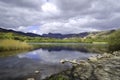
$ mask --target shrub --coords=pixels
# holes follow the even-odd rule
[[[120,50],[120,30],[119,30],[115,32],[109,36],[109,41],[108,39],[109,47],[109,51],[113,51],[111,52]]]

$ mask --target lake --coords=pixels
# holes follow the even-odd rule
[[[105,52],[106,45],[95,45],[91,44],[75,43],[30,43],[33,45],[38,47],[40,47],[35,50],[31,51],[16,51],[4,52],[0,52],[0,80],[26,80],[26,78],[28,78],[33,77],[37,79],[35,80],[40,80],[51,75],[68,69],[71,68],[72,65],[68,63],[64,64],[61,64],[60,61],[62,59],[74,60],[72,59],[84,60],[88,58],[88,57],[97,55],[99,53]],[[40,73],[38,72],[39,70],[40,72]]]

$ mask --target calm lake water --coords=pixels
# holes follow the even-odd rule
[[[82,60],[86,59],[91,56],[100,53],[100,52],[106,50],[102,47],[106,47],[103,45],[94,45],[88,44],[70,43],[53,43],[55,44],[49,43],[45,44],[41,43],[32,43],[33,45],[38,46],[39,46],[39,49],[27,52],[16,52],[18,51],[12,52],[8,52],[0,53],[0,80],[26,80],[26,78],[33,77],[37,78],[36,79],[36,80],[40,80],[46,77],[51,75],[62,71],[70,68],[71,66],[72,65],[67,63],[65,64],[61,64],[59,61],[62,59],[66,59],[70,60],[77,59]],[[35,71],[40,71],[40,73],[36,74]]]

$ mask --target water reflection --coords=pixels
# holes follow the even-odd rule
[[[67,64],[64,65],[59,63],[60,60],[62,59],[66,59],[70,60],[75,59],[86,59],[91,56],[95,55],[96,51],[92,51],[95,50],[99,51],[103,48],[98,48],[98,50],[96,49],[97,47],[88,46],[88,47],[84,45],[74,44],[70,44],[68,45],[64,44],[64,46],[60,44],[61,45],[52,44],[46,45],[41,44],[43,45],[36,45],[39,46],[39,49],[33,51],[21,53],[14,53],[17,55],[6,56],[0,58],[0,80],[27,80],[23,78],[29,77],[29,75],[33,74],[34,76],[34,71],[39,70],[40,72],[39,76],[42,78],[40,79],[42,79],[53,74],[60,72],[69,68],[71,67]],[[9,54],[10,55],[8,51],[8,53],[6,51],[6,55]]]
[[[36,60],[39,60],[44,62],[55,63],[60,63],[58,62],[62,59],[66,59],[70,60],[75,59],[85,59],[91,56],[92,54],[93,56],[93,53],[89,53],[89,54],[85,52],[75,51],[64,50],[56,51],[52,51],[41,49],[39,49],[37,50],[23,54],[19,54],[18,57],[21,58],[28,58]]]

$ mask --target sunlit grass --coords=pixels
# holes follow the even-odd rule
[[[22,42],[15,40],[10,40],[6,39],[8,40],[0,40],[0,51],[4,51],[17,50],[21,50],[32,49],[32,46],[26,43],[27,42]]]

